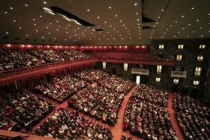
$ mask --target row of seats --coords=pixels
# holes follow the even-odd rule
[[[64,76],[56,77],[52,77],[51,81],[40,81],[40,83],[35,86],[35,91],[36,91],[55,100],[55,101],[62,102],[68,98],[81,89],[87,86],[87,82],[79,78],[73,77],[70,75],[62,75]]]
[[[94,57],[90,54],[84,53],[80,51],[76,50],[46,50],[32,49],[28,50],[12,49],[8,49],[0,48],[0,57],[1,61],[0,66],[0,71],[12,70],[15,69],[27,67],[40,65],[43,64],[57,62],[70,61],[80,59],[85,59],[92,58]]]
[[[111,140],[113,136],[112,135],[111,131],[109,129],[105,128],[98,124],[94,124],[90,121],[87,119],[83,117],[75,110],[68,110],[61,108],[58,110],[45,121],[35,132],[36,135],[38,135],[55,138],[60,139],[69,140],[73,140],[73,139],[77,140],[81,139],[86,140],[84,139],[107,140]]]
[[[90,83],[96,82],[101,79],[106,78],[108,75],[109,77],[109,74],[105,72],[99,70],[85,69],[85,70],[74,73],[74,76],[76,76],[87,81],[92,82]]]
[[[148,103],[154,104],[161,107],[167,107],[168,96],[168,92],[163,90],[158,89],[152,86],[141,84],[141,85],[137,87],[137,89],[135,93],[135,96],[139,99],[143,101],[150,102]]]
[[[110,75],[106,77],[105,78],[98,81],[98,84],[102,86],[107,88],[108,89],[118,92],[125,94],[126,94],[134,87],[134,83],[132,81],[123,79],[124,78],[114,75]]]
[[[121,136],[121,140],[132,140],[132,138],[130,137],[125,136],[127,135],[122,134]]]
[[[110,125],[115,125],[118,117],[117,117],[119,109],[124,98],[124,94],[113,91],[97,85],[98,84],[93,84],[89,86],[80,91],[76,94],[71,97],[68,102],[69,106],[75,108],[75,109],[85,113],[85,114],[89,115]]]
[[[3,94],[0,98],[2,104],[1,108],[0,117],[0,129],[18,131],[27,131],[31,130],[33,126],[37,124],[43,117],[54,109],[54,105],[50,103],[48,103],[45,99],[36,97],[36,96],[31,93],[17,90],[11,93],[7,93]]]
[[[169,115],[165,107],[166,102],[164,101],[164,104],[160,104],[154,99],[158,99],[163,95],[165,101],[165,96],[166,93],[163,91],[148,87],[145,85],[139,85],[136,90],[130,98],[126,107],[126,108],[123,120],[123,130],[125,131],[129,131],[134,135],[136,135],[140,138],[157,140],[158,139],[176,139],[176,137],[175,132],[170,122]],[[154,94],[157,92],[162,93],[162,95]],[[142,97],[145,96],[145,98]],[[149,100],[147,98],[148,96]]]
[[[174,93],[173,99],[173,103],[176,116],[177,120],[185,138],[185,139],[200,140],[200,139],[203,140],[210,139],[210,110],[202,105],[194,99],[188,96],[184,96],[176,93]]]

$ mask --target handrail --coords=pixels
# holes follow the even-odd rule
[[[66,61],[60,62],[48,63],[35,66],[20,68],[11,70],[1,71],[0,74],[0,78],[2,78],[15,75],[18,74],[20,74],[33,71],[35,70],[39,70],[44,68],[53,66],[57,66],[69,63],[74,62],[85,60],[93,59],[94,58],[90,58],[88,59],[79,59],[72,61]]]

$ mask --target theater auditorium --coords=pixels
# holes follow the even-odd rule
[[[57,139],[64,140],[206,140],[210,139],[210,16],[210,0],[77,0],[1,0],[0,5],[0,108],[0,140],[53,140]]]

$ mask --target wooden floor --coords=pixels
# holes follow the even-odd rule
[[[109,128],[111,131],[113,135],[113,140],[121,140],[121,135],[123,134],[127,136],[128,137],[132,137],[133,139],[134,140],[141,140],[135,136],[134,136],[127,131],[125,133],[122,128],[124,113],[129,99],[132,95],[136,88],[135,86],[129,93],[125,96],[118,114],[118,117],[116,125],[114,126],[113,127],[106,124],[101,121],[99,121],[89,116],[82,113],[80,113],[84,118],[88,119],[93,122],[91,123],[98,124],[99,124],[106,128]],[[170,119],[171,123],[175,131],[178,140],[183,140],[184,138],[179,126],[176,118],[175,115],[173,108],[173,95],[171,92],[169,95],[167,107],[168,113],[169,111]],[[34,134],[34,132],[48,117],[54,113],[57,109],[62,108],[73,109],[68,107],[68,102],[66,101],[56,106],[55,110],[53,111],[49,114],[43,119],[37,125],[33,127],[32,131],[29,133]]]

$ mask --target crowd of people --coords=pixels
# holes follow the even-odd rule
[[[74,76],[76,76],[88,81],[92,83],[95,82],[96,82],[101,79],[105,78],[110,75],[106,72],[105,72],[98,70],[87,69],[85,70],[74,73]]]
[[[197,101],[191,97],[186,95],[181,95],[177,93],[174,93],[173,99],[173,103],[176,116],[177,120],[182,131],[184,135],[185,139],[191,139],[193,140],[198,139],[207,140],[205,139],[210,139],[210,110],[202,105]]]
[[[134,83],[132,81],[123,79],[124,78],[114,75],[110,75],[106,77],[105,78],[98,81],[98,84],[102,86],[107,88],[108,89],[118,92],[125,94],[126,94],[134,87]]]
[[[165,92],[145,85],[139,85],[136,90],[130,98],[126,107],[126,108],[123,120],[123,130],[125,131],[129,131],[134,135],[135,135],[140,138],[149,139],[176,139],[175,131],[174,130],[170,122],[169,115],[167,111],[165,106],[166,106],[165,96],[167,97]],[[159,98],[163,98],[163,104],[159,102]],[[161,94],[159,95],[154,93],[156,93],[157,92]],[[145,96],[144,98],[142,97]]]
[[[0,99],[2,105],[0,108],[1,109],[0,114],[0,129],[6,130],[17,131],[21,131],[26,132],[31,130],[34,125],[35,125],[44,117],[50,112],[54,109],[54,105],[50,103],[48,103],[45,99],[36,97],[36,96],[31,93],[18,90],[17,90],[10,93],[7,93],[1,96]]]
[[[149,87],[149,85],[141,84],[141,86],[138,86],[136,92],[135,91],[135,96],[141,100],[141,101],[145,101],[150,103],[153,104],[154,104],[161,107],[167,107],[168,96],[168,92],[163,90],[158,89],[150,85]]]
[[[121,104],[124,98],[124,94],[114,91],[113,91],[97,85],[98,84],[93,84],[89,86],[80,91],[76,94],[71,97],[68,101],[69,106],[74,108],[79,111],[84,112],[84,113],[89,115],[110,125],[115,125],[118,117],[118,112],[121,106]]]
[[[112,135],[111,131],[109,129],[105,128],[98,124],[94,124],[89,120],[83,117],[75,110],[69,110],[61,108],[58,110],[45,121],[35,132],[36,135],[38,135],[60,139],[71,140],[88,139],[107,140],[111,140],[113,136]]]
[[[71,61],[79,59],[87,59],[92,58],[94,57],[90,54],[82,52],[78,50],[54,50],[50,49],[46,50],[34,49],[28,49],[24,50],[16,48],[14,49],[8,49],[0,48],[0,60],[1,58],[0,67],[0,71],[12,70],[15,69],[27,67],[35,66],[43,64],[56,62]]]
[[[40,83],[35,86],[35,90],[40,93],[51,98],[55,100],[55,101],[62,102],[68,98],[81,89],[87,86],[87,82],[81,79],[76,77],[72,77],[72,76],[68,74],[69,75],[56,76],[52,77],[52,79],[47,81],[40,81]]]

